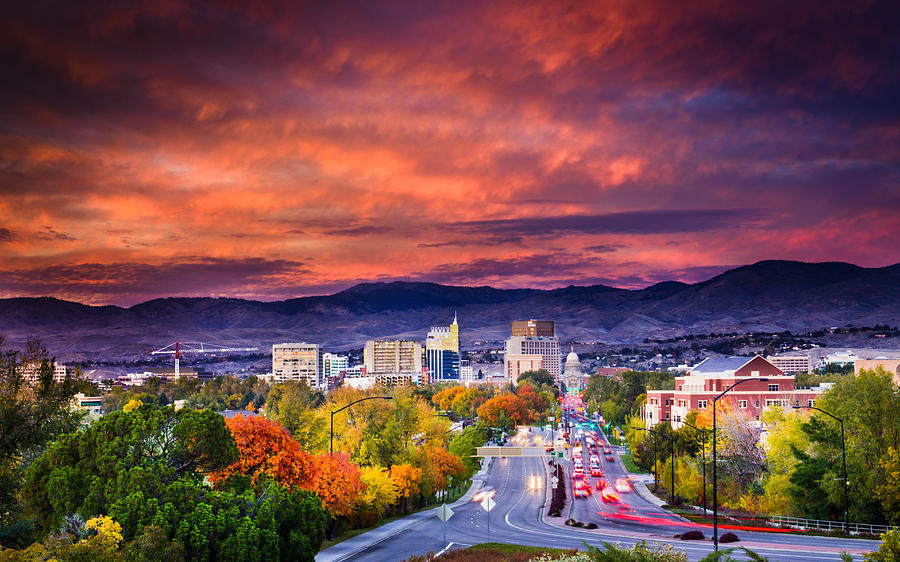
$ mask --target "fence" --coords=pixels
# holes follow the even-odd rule
[[[774,515],[769,517],[769,521],[772,525],[805,530],[836,531],[844,531],[844,522],[787,517],[783,516]],[[892,529],[899,529],[897,527],[850,522],[849,527],[850,534],[861,534],[878,535]]]

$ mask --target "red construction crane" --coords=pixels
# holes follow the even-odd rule
[[[230,352],[241,352],[258,351],[257,347],[225,347],[212,344],[206,344],[202,342],[179,342],[177,341],[158,350],[148,352],[152,355],[174,355],[175,377],[176,381],[180,376],[180,355],[186,353],[207,353]]]

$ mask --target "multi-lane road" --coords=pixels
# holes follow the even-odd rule
[[[452,506],[454,512],[446,525],[446,543],[442,522],[435,516],[420,516],[407,525],[400,525],[396,531],[370,530],[372,540],[366,540],[366,534],[321,552],[317,560],[341,560],[400,561],[414,555],[471,545],[488,541],[560,548],[582,548],[585,542],[595,545],[608,542],[629,546],[643,540],[653,543],[666,543],[685,550],[690,560],[699,560],[714,548],[710,541],[681,541],[673,535],[697,528],[709,539],[712,527],[686,522],[646,501],[634,492],[619,494],[622,499],[620,504],[603,503],[596,491],[586,499],[572,499],[570,459],[565,460],[569,490],[569,501],[561,518],[547,518],[548,493],[546,488],[549,475],[546,457],[492,458],[475,485],[480,493]],[[740,531],[735,531],[743,545],[775,561],[805,561],[840,560],[840,552],[844,550],[861,560],[861,553],[878,548],[878,541],[833,538],[782,533]],[[519,445],[540,446],[550,438],[551,433],[532,428],[521,433]],[[615,463],[600,457],[609,483],[628,476],[615,454]],[[599,528],[591,530],[567,527],[563,523],[567,516],[586,523],[595,522]],[[478,501],[491,492],[496,505],[490,513],[485,512]],[[748,559],[741,550],[732,554],[740,559]]]

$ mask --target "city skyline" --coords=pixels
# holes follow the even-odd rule
[[[766,259],[849,262],[868,268],[900,263],[895,237],[900,233],[900,82],[896,4],[876,1],[845,6],[732,4],[678,8],[665,3],[454,3],[442,5],[377,2],[337,7],[274,3],[200,7],[177,2],[129,5],[74,3],[8,6],[0,28],[0,101],[0,297],[51,296],[93,304],[129,305],[162,296],[220,296],[272,300],[336,292],[360,282],[403,280],[510,288],[602,284],[635,289],[666,280],[700,282],[728,269]]]

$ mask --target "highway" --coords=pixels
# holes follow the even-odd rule
[[[317,560],[356,560],[379,561],[405,560],[413,555],[442,551],[445,547],[458,548],[488,541],[561,548],[583,548],[583,542],[598,545],[605,541],[630,546],[641,540],[670,544],[685,551],[691,560],[698,560],[714,549],[711,541],[681,541],[672,535],[699,528],[709,540],[712,527],[685,522],[642,499],[633,492],[622,495],[622,503],[617,505],[601,502],[596,492],[586,499],[574,500],[571,516],[577,520],[596,523],[599,529],[591,530],[563,526],[571,500],[571,460],[564,461],[568,472],[569,502],[561,518],[547,518],[544,505],[549,503],[546,487],[548,477],[547,458],[493,458],[475,485],[483,494],[492,492],[496,506],[489,515],[479,504],[480,493],[474,499],[453,506],[454,513],[446,526],[446,544],[443,538],[443,523],[435,516],[424,516],[396,532],[376,529],[356,538],[361,540],[367,535],[374,537],[365,548],[338,555],[340,544],[318,554]],[[741,542],[719,547],[743,545],[774,561],[805,561],[840,560],[840,550],[845,550],[861,561],[861,553],[878,548],[878,541],[811,536],[783,533],[735,531]],[[551,436],[537,428],[524,432],[518,445],[539,446]],[[616,455],[614,463],[601,459],[610,478],[626,474]],[[541,477],[541,488],[531,487],[534,477]],[[750,559],[741,550],[732,555],[739,559]]]

